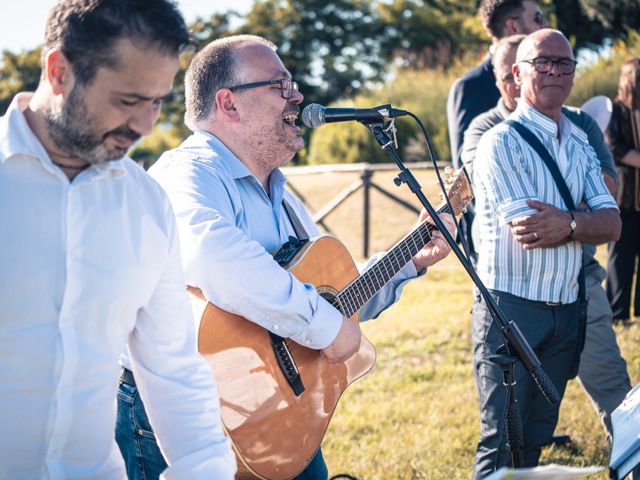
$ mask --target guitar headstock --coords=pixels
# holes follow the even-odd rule
[[[466,205],[473,199],[473,192],[466,171],[462,168],[454,173],[452,167],[445,167],[445,171],[443,177],[450,203],[453,210],[453,214],[457,217],[466,211]],[[446,206],[446,202],[443,202],[442,207]]]

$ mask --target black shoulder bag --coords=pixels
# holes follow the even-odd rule
[[[570,211],[575,211],[576,207],[571,195],[568,187],[559,169],[557,164],[544,146],[534,134],[522,124],[514,120],[508,119],[503,122],[516,130],[520,135],[536,152],[541,158],[552,175],[565,204]],[[579,322],[578,339],[575,365],[571,377],[572,379],[577,375],[578,371],[580,356],[584,347],[586,335],[588,298],[586,294],[585,267],[585,258],[583,252],[582,261],[582,266],[580,270],[578,278],[579,292],[578,296],[579,316]]]

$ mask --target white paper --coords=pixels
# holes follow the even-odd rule
[[[583,478],[602,471],[603,467],[594,466],[588,467],[572,467],[552,464],[533,468],[527,468],[515,469],[503,467],[484,479],[486,480],[519,479],[535,479],[558,480]]]

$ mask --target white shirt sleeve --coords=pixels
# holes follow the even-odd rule
[[[162,477],[168,479],[233,479],[236,468],[235,458],[221,425],[219,401],[211,370],[203,357],[197,352],[195,330],[192,318],[190,304],[185,290],[175,221],[167,204],[167,221],[171,226],[170,250],[167,257],[159,260],[165,262],[161,279],[147,304],[139,312],[135,328],[130,336],[128,348],[132,367],[143,402],[163,453],[169,466]]]

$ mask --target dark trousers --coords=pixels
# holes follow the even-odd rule
[[[609,254],[607,267],[606,288],[607,296],[611,305],[614,319],[629,319],[632,285],[637,262],[640,255],[640,212],[625,210],[621,212],[622,228],[620,239],[609,244]],[[636,280],[635,290],[634,311],[634,316],[640,316],[640,286]]]
[[[504,430],[504,416],[506,397],[506,390],[503,384],[502,369],[488,359],[504,342],[484,302],[477,299],[473,308],[473,333],[475,378],[479,396],[481,415],[481,429],[474,467],[474,479],[483,478],[502,466],[511,466],[511,456],[506,444],[506,434]],[[507,293],[495,291],[491,294],[508,319],[515,321],[540,360],[543,368],[562,396],[579,357],[577,348],[578,334],[578,310],[577,303],[555,306],[550,306],[542,302],[533,302]],[[520,408],[524,435],[524,466],[537,466],[542,446],[550,440],[558,420],[559,405],[553,406],[548,403],[525,368],[518,362],[515,368],[515,395]]]
[[[135,384],[132,373],[125,369],[121,379],[118,395],[118,408],[116,430],[116,440],[124,459],[129,480],[157,480],[167,465],[157,444],[143,404]],[[303,472],[292,480],[326,480],[328,476],[328,471],[320,449]]]

